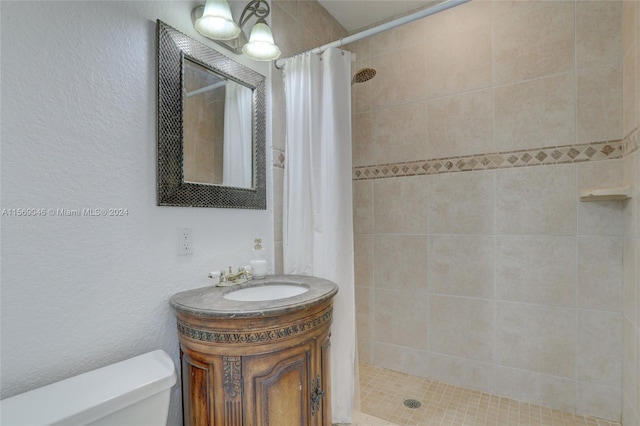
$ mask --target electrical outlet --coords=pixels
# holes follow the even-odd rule
[[[191,228],[178,228],[177,243],[177,255],[189,255],[193,254],[193,248],[192,233]]]

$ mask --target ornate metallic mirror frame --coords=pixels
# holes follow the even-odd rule
[[[157,24],[158,101],[157,192],[157,204],[164,206],[216,207],[225,208],[266,209],[266,173],[265,154],[266,118],[265,77],[253,70],[228,58],[207,46],[188,37],[158,19]],[[183,72],[182,62],[184,58],[191,60],[229,79],[253,89],[253,188],[243,188],[215,185],[210,185],[184,182],[183,173],[184,111],[182,94]]]

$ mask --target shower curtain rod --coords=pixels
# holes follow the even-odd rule
[[[345,45],[379,33],[399,26],[440,12],[471,1],[472,0],[446,0],[436,5],[396,19],[357,33],[323,45],[307,51],[313,53],[321,53],[325,50],[332,47],[341,47]],[[276,68],[281,69],[285,66],[286,58],[276,60],[274,64]]]

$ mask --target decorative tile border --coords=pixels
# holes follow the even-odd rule
[[[622,147],[623,157],[626,157],[640,148],[640,131],[637,127],[625,137],[622,141]]]
[[[407,176],[462,172],[544,165],[572,163],[624,158],[640,148],[640,131],[637,127],[623,139],[619,140],[560,146],[464,156],[366,166],[359,166],[352,169],[352,180],[363,180]],[[273,147],[273,167],[284,169],[286,156],[284,151]]]
[[[407,176],[499,169],[532,166],[583,162],[612,159],[618,159],[623,157],[623,140],[618,140],[581,144],[550,147],[455,157],[367,166],[353,167],[352,180],[363,180]],[[637,131],[634,138],[637,147]],[[633,145],[630,141],[627,145]]]
[[[285,161],[285,155],[284,151],[281,150],[276,148],[273,148],[273,167],[284,169]]]

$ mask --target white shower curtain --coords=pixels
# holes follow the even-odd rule
[[[332,48],[319,55],[307,53],[288,59],[285,66],[286,118],[287,130],[284,196],[283,256],[285,273],[311,275],[331,280],[339,286],[339,291],[334,300],[334,315],[332,331],[331,367],[332,417],[334,422],[346,423],[351,421],[356,366],[355,359],[355,317],[351,161],[351,120],[350,53]]]
[[[253,161],[252,150],[252,90],[230,80],[225,87],[225,104],[223,150],[223,182],[224,186],[252,187],[252,165]]]

